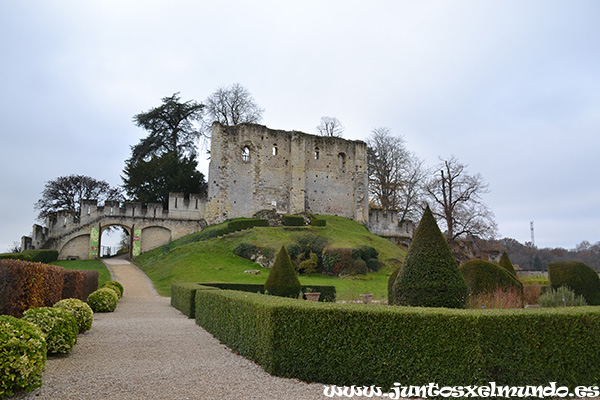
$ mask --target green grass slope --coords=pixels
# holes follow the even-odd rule
[[[359,276],[338,278],[316,274],[309,276],[298,276],[303,285],[335,285],[340,300],[358,300],[361,293],[373,293],[376,300],[383,300],[387,295],[387,280],[393,269],[406,254],[405,250],[385,239],[372,234],[362,225],[351,220],[333,216],[320,216],[327,221],[326,227],[256,227],[248,230],[232,233],[225,236],[198,241],[193,241],[205,237],[208,230],[219,229],[217,225],[140,255],[135,262],[150,278],[159,294],[163,296],[170,296],[171,284],[181,282],[197,282],[264,283],[270,271],[251,261],[235,255],[234,250],[239,244],[244,242],[275,249],[288,245],[307,233],[315,233],[327,238],[329,247],[358,247],[366,245],[376,248],[383,266],[380,271]],[[261,275],[244,274],[244,270],[261,270]]]

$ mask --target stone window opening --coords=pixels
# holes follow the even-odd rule
[[[320,148],[316,147],[314,153],[314,159],[317,160],[319,159],[319,149]]]
[[[277,144],[274,144],[272,150],[272,154],[273,156],[277,156],[278,152],[278,149]]]
[[[91,206],[88,205],[87,208],[87,215],[90,215],[91,213]]]
[[[112,206],[110,209],[110,215],[112,216],[114,212],[114,210]]]
[[[346,157],[345,153],[342,152],[338,154],[338,165],[340,169],[344,169],[346,165]]]
[[[248,146],[244,146],[243,150],[242,151],[242,161],[245,162],[250,162],[250,149]]]

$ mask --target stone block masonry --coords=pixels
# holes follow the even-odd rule
[[[281,213],[295,214],[303,212],[343,216],[364,224],[368,224],[368,195],[367,148],[365,142],[346,140],[341,138],[318,136],[292,131],[273,130],[261,125],[245,124],[229,127],[216,123],[212,127],[211,150],[211,160],[209,168],[209,189],[205,218],[211,224],[220,222],[229,218],[248,217],[261,210],[273,209]]]

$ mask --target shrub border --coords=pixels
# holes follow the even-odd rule
[[[446,386],[486,385],[490,382],[506,385],[545,385],[552,382],[572,388],[579,385],[597,385],[600,374],[600,364],[596,362],[600,349],[600,307],[580,307],[546,310],[456,310],[440,308],[406,307],[392,307],[356,304],[322,304],[227,290],[197,290],[195,298],[196,322],[236,352],[259,363],[270,374],[326,384],[392,387],[394,382],[413,385],[426,385],[431,382]]]

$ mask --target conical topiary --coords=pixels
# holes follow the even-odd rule
[[[503,252],[503,253],[499,261],[499,265],[506,270],[512,275],[516,278],[518,278],[515,270],[506,252]]]
[[[396,305],[396,301],[393,289],[394,284],[397,277],[400,272],[401,268],[400,266],[393,271],[388,279],[388,305]]]
[[[264,286],[268,294],[277,296],[297,298],[301,289],[301,284],[297,276],[289,255],[286,249],[282,246],[276,257],[276,259],[267,279]]]
[[[395,301],[397,305],[460,308],[464,308],[468,292],[467,286],[459,270],[456,262],[444,237],[439,228],[428,205],[414,234],[410,247],[406,256],[404,265],[393,286]]]

